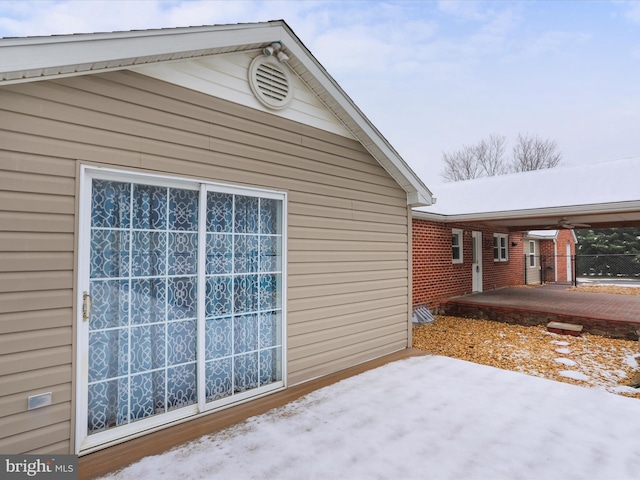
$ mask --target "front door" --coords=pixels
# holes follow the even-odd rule
[[[482,232],[478,231],[473,231],[472,234],[472,292],[483,292],[482,269]]]
[[[284,195],[173,179],[90,170],[83,175],[80,238],[79,313],[77,451],[90,449],[208,410],[214,409],[283,387],[283,285]]]

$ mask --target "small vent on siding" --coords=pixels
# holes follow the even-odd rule
[[[421,305],[413,308],[412,323],[419,324],[425,324],[434,322],[435,320],[427,305]]]
[[[281,109],[287,106],[293,97],[293,89],[291,83],[291,78],[286,66],[274,59],[263,55],[253,60],[249,70],[249,82],[252,90],[257,99],[264,105],[273,109]]]

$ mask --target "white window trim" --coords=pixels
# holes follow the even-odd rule
[[[507,262],[509,258],[508,251],[509,244],[508,241],[508,234],[502,234],[494,233],[494,262]],[[496,243],[497,242],[498,256],[496,259]],[[502,242],[505,242],[503,247]]]
[[[459,264],[463,263],[463,230],[455,228],[452,230],[452,238],[457,235],[458,239],[458,244],[457,246],[459,250],[459,258],[457,259],[453,258],[453,249],[454,245],[452,240],[452,264]]]
[[[159,416],[137,421],[130,425],[121,426],[116,430],[109,430],[89,436],[87,432],[86,421],[88,402],[88,322],[83,321],[83,293],[88,290],[89,262],[82,258],[78,257],[76,302],[77,307],[76,318],[76,378],[77,382],[75,416],[75,453],[81,456],[149,433],[166,427],[194,419],[208,413],[212,413],[228,407],[256,399],[266,394],[285,389],[287,385],[287,310],[287,215],[288,200],[286,192],[223,184],[200,179],[176,177],[167,175],[118,170],[116,169],[81,165],[80,170],[78,238],[78,253],[88,252],[91,217],[91,202],[86,200],[91,196],[91,182],[93,178],[102,178],[116,181],[137,182],[154,185],[205,191],[213,190],[226,193],[282,200],[282,284],[281,298],[282,330],[282,381],[247,392],[213,404],[202,405],[200,393],[196,404],[178,409]],[[199,325],[202,305],[198,299]],[[198,350],[202,351],[203,342],[198,338]],[[197,378],[199,388],[201,378]]]
[[[535,246],[536,242],[533,240],[529,240],[528,265],[529,268],[536,268],[536,251]],[[531,248],[533,245],[533,253],[531,249]],[[532,265],[532,261],[533,259],[533,263]]]

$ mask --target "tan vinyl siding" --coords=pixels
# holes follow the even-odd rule
[[[39,391],[33,390],[32,391],[22,392],[16,394],[3,396],[0,400],[0,407],[8,414],[16,414],[24,411],[23,403],[24,403],[23,393],[29,395],[33,395],[39,393]],[[48,391],[52,392],[53,396],[58,403],[67,402],[71,402],[71,389],[69,385],[54,385],[48,387]]]
[[[52,385],[67,384],[72,378],[70,365],[66,364],[38,369],[33,369],[27,372],[21,371],[8,375],[4,375],[0,377],[0,385],[3,396],[18,393],[23,394],[23,399],[32,394],[25,396],[26,392],[38,390],[40,393],[48,392]],[[23,403],[23,409],[27,408]],[[3,417],[2,422],[6,421]],[[6,411],[3,410],[3,416]],[[54,397],[53,401],[57,401]]]
[[[408,347],[409,229],[405,193],[357,141],[129,72],[114,73],[10,86],[0,90],[0,335],[0,452],[66,452],[73,449],[72,370],[75,356],[73,325],[76,188],[78,164],[110,166],[121,169],[207,179],[223,183],[288,191],[288,384],[293,385]],[[52,390],[54,405],[26,412],[27,396]]]
[[[68,453],[71,434],[71,406],[72,312],[75,188],[75,162],[70,159],[63,160],[25,154],[3,142],[0,147],[0,262],[0,396],[0,451],[8,453],[24,453],[41,447],[52,453]],[[27,412],[27,397],[52,391],[52,406]],[[14,137],[5,124],[2,134],[5,138]]]
[[[63,422],[39,428],[35,431],[40,435],[34,435],[33,430],[0,439],[0,449],[4,452],[14,451],[29,454],[44,453],[51,454],[67,453],[71,451],[70,444],[68,422]]]

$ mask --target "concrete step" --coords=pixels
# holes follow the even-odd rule
[[[566,323],[552,321],[547,324],[547,330],[554,333],[561,334],[566,334],[574,336],[580,336],[583,329],[583,325],[578,325]]]

